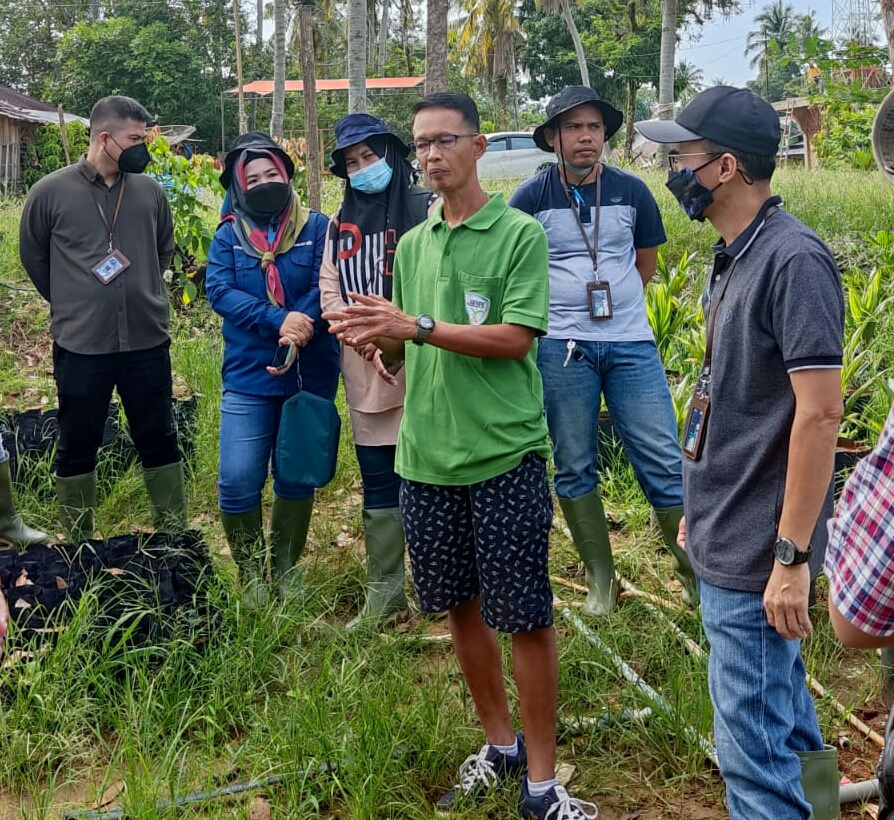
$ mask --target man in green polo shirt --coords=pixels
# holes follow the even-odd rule
[[[562,817],[577,820],[596,817],[596,805],[573,798],[555,779],[555,721],[558,667],[547,559],[552,507],[545,466],[549,451],[535,339],[546,332],[548,315],[548,250],[545,232],[534,219],[507,206],[502,196],[488,197],[478,182],[476,163],[486,148],[474,102],[464,93],[439,93],[428,96],[414,107],[414,147],[430,184],[442,197],[431,217],[401,238],[394,263],[393,303],[378,297],[349,294],[352,303],[342,312],[323,315],[343,342],[370,353],[384,374],[386,365],[406,361],[406,404],[397,447],[396,470],[402,477],[400,504],[418,599],[424,612],[446,611],[457,657],[483,725],[487,742],[461,765],[458,783],[436,805],[445,814],[478,801],[498,781],[522,778],[519,806],[524,818]],[[496,631],[512,634],[513,661],[524,733],[514,733],[502,671]]]

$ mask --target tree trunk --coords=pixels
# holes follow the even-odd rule
[[[590,81],[586,57],[584,52],[580,35],[572,15],[569,0],[561,0],[561,6],[563,15],[570,35],[573,43],[581,76],[581,81],[583,85],[590,87]]]
[[[634,124],[636,108],[636,100],[638,88],[637,80],[633,78],[628,78],[627,85],[627,105],[625,133],[625,143],[624,148],[625,156],[629,158],[632,156],[632,148],[634,137]]]
[[[319,210],[321,206],[321,151],[318,129],[313,21],[314,5],[301,4],[298,9],[299,25],[300,59],[302,73],[307,172],[308,204],[312,209]]]
[[[257,23],[256,42],[259,52],[263,47],[264,40],[263,35],[264,7],[264,0],[257,0],[256,14],[257,18]]]
[[[894,0],[881,0],[882,15],[884,26],[890,63],[894,66]],[[894,85],[894,72],[892,72],[892,76],[890,80],[891,84]]]
[[[233,0],[234,27],[237,79],[238,118],[240,135],[246,133],[248,129],[243,90],[242,60],[241,49],[240,15],[239,0]]]
[[[677,0],[662,0],[662,26],[660,52],[659,75],[658,118],[662,120],[674,119],[674,90],[675,56],[677,14]],[[659,168],[665,168],[669,149],[668,144],[659,144],[656,159]]]
[[[410,19],[410,13],[409,0],[401,0],[402,45],[406,62],[406,76],[414,76],[414,61],[409,39]]]
[[[274,0],[274,79],[270,128],[271,135],[277,137],[283,137],[285,86],[286,40],[286,0]]]
[[[367,28],[367,0],[348,0],[348,34],[347,67],[349,86],[348,113],[367,111],[366,88]]]
[[[382,0],[381,16],[378,37],[378,72],[379,76],[385,76],[385,67],[387,52],[388,29],[389,23],[389,0]]]
[[[447,91],[447,67],[448,13],[449,0],[427,0],[426,61],[424,93],[428,95],[437,92]]]

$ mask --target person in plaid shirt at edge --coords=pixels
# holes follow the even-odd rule
[[[858,464],[845,485],[834,517],[829,523],[829,541],[825,561],[825,572],[829,580],[829,607],[830,619],[838,637],[847,646],[857,648],[894,646],[894,406],[892,406],[878,442],[872,452]],[[876,772],[879,782],[879,820],[894,820],[894,743],[892,736],[894,713],[892,708],[885,730],[885,744]]]

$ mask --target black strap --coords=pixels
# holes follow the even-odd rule
[[[602,167],[600,163],[597,167],[593,243],[591,244],[579,215],[578,207],[575,202],[561,169],[558,169],[559,178],[567,198],[576,223],[578,227],[589,255],[592,261],[594,274],[597,282],[599,281],[598,266],[598,244],[601,197],[601,177]]]
[[[109,234],[109,239],[108,252],[111,253],[113,249],[113,242],[114,228],[117,222],[123,198],[126,176],[126,174],[121,174],[121,183],[111,225],[110,225],[107,217],[93,189],[93,182],[89,183],[91,194],[97,207],[100,217]]]

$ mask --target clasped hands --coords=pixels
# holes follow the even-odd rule
[[[350,292],[347,296],[353,301],[339,310],[324,312],[322,318],[329,322],[330,330],[341,342],[353,348],[366,360],[372,362],[379,376],[390,384],[396,384],[397,380],[389,370],[382,357],[382,345],[388,340],[398,343],[412,340],[416,333],[415,319],[397,308],[392,302],[378,295],[366,295]]]
[[[289,311],[279,330],[279,347],[293,344],[299,348],[306,346],[313,336],[314,330],[314,324],[312,319],[299,311]],[[290,368],[277,368],[270,366],[265,368],[270,375],[279,376],[284,375]]]

